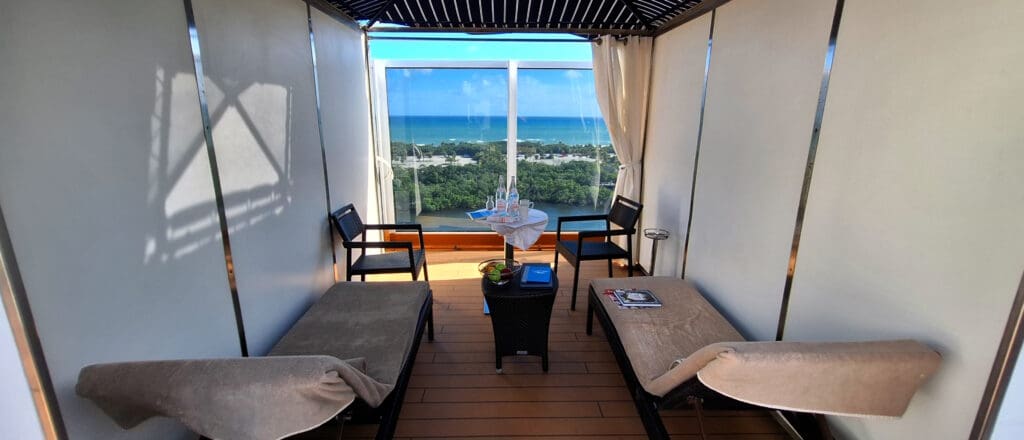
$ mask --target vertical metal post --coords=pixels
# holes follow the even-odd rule
[[[0,209],[0,299],[6,312],[28,382],[31,388],[38,389],[39,393],[33,392],[33,398],[43,433],[47,439],[65,439],[67,436],[54,388],[29,303],[2,209]]]
[[[212,180],[221,235],[227,276],[235,317],[239,340],[241,355],[247,358],[248,352],[243,320],[233,264],[233,260],[224,200],[217,161],[205,87],[205,78],[202,63],[200,42],[191,0],[183,0],[185,9],[189,39],[192,53],[197,86],[199,104]]]
[[[690,240],[694,209],[695,186],[697,179],[704,122],[709,75],[710,64],[712,53],[712,48],[715,22],[717,9],[713,9],[712,13],[707,45],[703,84],[703,88],[700,107],[697,140],[693,165],[687,225],[684,240],[683,258],[681,270],[681,278],[685,278],[688,259],[688,251]]]
[[[969,439],[990,439],[1001,406],[1012,375],[1024,344],[1024,274],[1023,274],[1004,330],[1003,337],[996,355],[985,391]]]
[[[837,0],[832,24],[830,32],[817,105],[809,147],[793,235],[790,255],[780,310],[776,339],[781,341],[784,336],[785,327],[802,230],[811,183],[825,107],[830,78],[836,47],[836,43],[842,16],[844,0]]]
[[[306,4],[312,68],[318,132],[319,137],[325,189],[325,198],[327,211],[327,215],[330,216],[332,208],[330,197],[330,190],[329,177],[323,128],[323,120],[321,108],[321,102],[318,70],[316,49],[310,2],[307,0]],[[330,238],[331,253],[332,259],[332,274],[335,281],[338,281],[337,260],[333,230],[329,221],[327,221],[327,233]]]

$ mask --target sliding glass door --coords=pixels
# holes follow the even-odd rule
[[[508,95],[507,74],[504,69],[486,68],[387,68],[385,72],[386,77],[388,141],[393,178],[391,183],[393,215],[392,221],[421,223],[429,231],[451,231],[481,229],[478,225],[465,220],[465,210],[483,206],[488,194],[493,194],[500,176],[506,172]]]
[[[593,74],[590,69],[546,68],[519,68],[517,94],[517,168],[522,196],[533,201],[553,219],[559,216],[589,214],[607,212],[614,187],[619,163],[615,158],[607,130],[597,105]],[[602,221],[588,224],[566,224],[572,229],[590,229],[604,226]]]
[[[552,218],[548,228],[553,230],[557,216],[605,212],[609,205],[618,164],[594,96],[593,74],[585,63],[478,62],[440,63],[436,62],[378,61],[375,65],[375,89],[377,109],[378,156],[388,164],[380,181],[387,221],[421,223],[427,231],[474,231],[487,229],[466,219],[465,212],[484,207],[487,196],[493,194],[501,178],[517,175],[521,197],[532,201]],[[585,229],[603,225],[575,225]]]

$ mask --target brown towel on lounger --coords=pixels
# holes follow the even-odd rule
[[[742,342],[743,338],[727,320],[687,281],[672,277],[638,277],[625,279],[596,279],[590,284],[598,295],[598,306],[604,309],[615,328],[630,363],[642,388],[650,394],[662,396],[696,376],[707,386],[735,399],[767,407],[830,414],[869,416],[902,416],[915,391],[938,368],[941,358],[934,350],[916,341],[833,342],[808,343],[792,342]],[[625,287],[650,289],[661,299],[663,307],[637,310],[620,309],[609,296],[601,294],[604,290]]]
[[[650,382],[646,389],[653,394],[662,395],[696,375],[708,387],[734,399],[770,408],[849,416],[880,416],[897,417],[902,415],[919,386],[938,369],[941,359],[938,353],[920,342],[909,340],[857,342],[729,342],[712,344],[681,360],[664,374]]]
[[[858,342],[755,342],[731,344],[733,349],[721,353],[697,373],[701,382],[720,393],[743,401],[774,408],[847,416],[877,416],[898,417],[903,415],[916,391],[939,367],[942,359],[937,352],[920,342],[909,340]]]
[[[362,359],[343,361],[331,356],[277,356],[273,357],[132,362],[89,365],[81,370],[76,393],[93,401],[122,427],[128,429],[154,416],[165,416],[177,419],[197,433],[211,438],[226,439],[278,439],[319,426],[351,404],[357,395],[372,406],[377,406],[394,386],[377,382],[359,370],[365,370]]]

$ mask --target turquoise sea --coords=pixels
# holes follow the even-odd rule
[[[437,145],[443,142],[477,142],[498,141],[507,139],[507,120],[505,116],[411,116],[391,115],[389,119],[390,133],[392,141],[426,145],[431,144]],[[607,145],[611,143],[603,118],[585,117],[547,117],[519,117],[517,122],[518,140],[539,142],[543,144],[563,143],[569,145],[593,144],[598,145]]]

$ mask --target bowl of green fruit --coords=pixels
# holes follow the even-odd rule
[[[502,259],[490,259],[482,262],[478,265],[478,269],[484,278],[494,285],[504,285],[512,281],[521,270],[522,266],[518,261]]]

